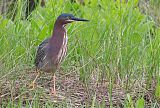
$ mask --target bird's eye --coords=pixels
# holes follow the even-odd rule
[[[70,15],[69,17],[66,18],[71,19]]]

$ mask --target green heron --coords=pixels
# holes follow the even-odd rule
[[[38,73],[35,79],[32,83],[33,84],[32,87],[34,87],[35,82],[39,75],[39,70],[42,71],[48,72],[52,72],[54,74],[51,82],[53,82],[54,87],[51,87],[51,94],[55,95],[56,94],[55,83],[55,73],[58,69],[60,66],[60,64],[64,58],[66,54],[67,50],[67,32],[65,28],[66,24],[76,21],[90,21],[88,20],[74,17],[72,14],[68,14],[64,13],[66,14],[61,14],[57,19],[54,25],[54,27],[53,32],[51,37],[46,39],[40,44],[38,48],[36,57],[35,62],[36,69],[38,72]]]

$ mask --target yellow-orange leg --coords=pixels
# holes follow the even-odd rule
[[[51,83],[53,83],[53,87],[51,87],[51,94],[54,96],[56,96],[56,84],[55,86],[56,82],[56,78],[55,73],[52,79]]]
[[[35,89],[36,84],[35,86],[36,81],[40,75],[40,72],[36,70],[37,74],[36,77],[29,86],[31,89],[31,90]]]

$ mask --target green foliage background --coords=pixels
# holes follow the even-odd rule
[[[78,75],[80,73],[80,79],[86,83],[90,80],[90,75],[95,71],[100,79],[105,78],[113,83],[117,78],[121,78],[122,84],[127,90],[131,88],[135,81],[146,81],[147,83],[146,88],[150,87],[152,79],[156,79],[158,83],[157,87],[159,87],[159,83],[160,47],[160,28],[156,26],[155,22],[150,16],[143,14],[140,10],[138,6],[138,0],[128,0],[127,3],[123,1],[122,2],[111,0],[84,0],[85,4],[84,6],[77,3],[72,3],[68,0],[48,0],[45,7],[43,8],[39,6],[32,13],[28,20],[23,20],[23,5],[17,5],[18,9],[16,17],[14,21],[13,21],[8,18],[4,19],[1,15],[0,18],[0,61],[1,65],[0,74],[1,77],[5,76],[6,74],[18,69],[24,69],[26,66],[30,68],[34,66],[34,61],[36,48],[41,42],[41,41],[50,36],[51,36],[53,28],[54,22],[58,16],[62,13],[71,13],[78,17],[85,18],[91,21],[86,23],[81,22],[73,23],[67,26],[68,33],[69,39],[68,54],[62,66],[66,73],[71,72],[76,70]],[[142,99],[140,99],[141,103],[145,104]],[[15,71],[18,73],[21,71]]]

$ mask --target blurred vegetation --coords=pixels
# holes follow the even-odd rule
[[[96,73],[99,82],[104,79],[108,80],[112,84],[118,82],[127,92],[134,91],[134,85],[138,85],[142,86],[146,89],[150,89],[153,84],[153,79],[156,83],[156,89],[153,95],[156,97],[153,103],[158,101],[159,97],[159,92],[160,78],[159,74],[160,60],[160,30],[159,26],[160,18],[159,10],[160,4],[160,0],[151,0],[146,2],[137,0],[128,0],[128,3],[124,0],[120,1],[108,0],[84,0],[84,5],[82,5],[78,2],[70,2],[70,0],[47,0],[45,7],[38,6],[27,19],[23,19],[23,7],[26,4],[22,1],[18,0],[17,12],[13,21],[10,17],[5,18],[2,14],[0,17],[0,68],[0,77],[3,78],[7,74],[17,74],[22,71],[14,71],[16,70],[23,69],[27,67],[31,68],[34,66],[34,62],[36,47],[47,37],[51,36],[54,22],[61,13],[71,13],[78,17],[89,19],[90,23],[74,23],[67,26],[69,39],[68,54],[62,66],[66,73],[72,73],[72,71],[76,71],[80,76],[80,80],[87,84],[91,78],[91,74]],[[127,107],[133,107],[133,102],[129,94],[124,106]],[[142,96],[136,101],[135,105],[144,107],[144,100]]]

